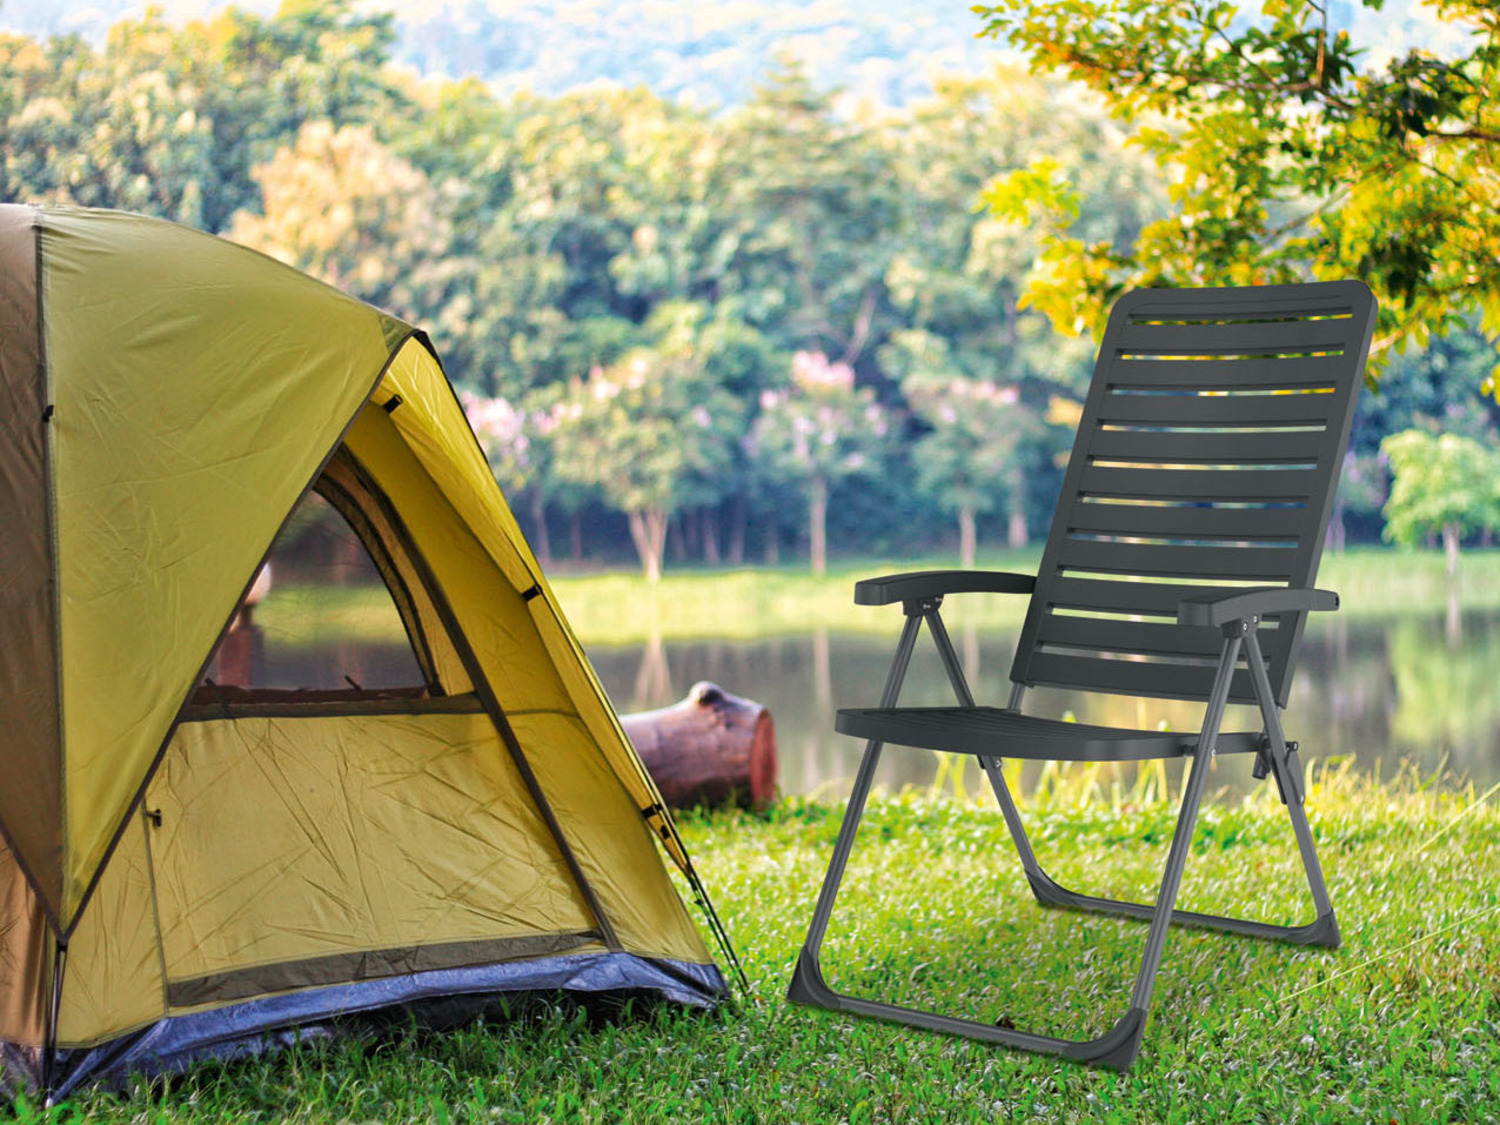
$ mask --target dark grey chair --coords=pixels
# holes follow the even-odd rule
[[[1038,575],[960,571],[910,573],[861,581],[854,588],[858,605],[902,604],[906,621],[879,707],[839,710],[836,729],[869,740],[789,992],[792,1001],[1127,1069],[1138,1051],[1169,923],[1335,948],[1340,936],[1307,822],[1297,743],[1285,741],[1282,722],[1307,611],[1337,609],[1337,595],[1313,586],[1375,321],[1375,301],[1365,285],[1349,281],[1259,288],[1133,291],[1115,304],[1106,331]],[[1034,895],[1042,903],[1151,921],[1129,1008],[1105,1035],[1072,1041],[837,993],[824,982],[818,956],[883,744],[975,754],[989,779]],[[1050,879],[1038,863],[1000,768],[1002,758],[1121,762],[1181,756],[1193,758],[1156,903],[1124,902],[1069,890]],[[1255,777],[1274,776],[1294,829],[1317,915],[1308,925],[1284,926],[1173,909],[1213,754],[1253,754]],[[1012,690],[1004,708],[975,704],[938,610],[946,595],[978,591],[1031,595],[1011,672]],[[1200,731],[1195,735],[1065,723],[1021,714],[1024,691],[1032,685],[1206,702]],[[959,703],[956,707],[898,708],[900,687],[924,621]],[[1232,702],[1258,705],[1263,725],[1259,731],[1220,732],[1225,706]]]

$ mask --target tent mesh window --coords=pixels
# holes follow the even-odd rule
[[[194,705],[397,700],[419,700],[443,695],[401,566],[375,531],[359,500],[329,473],[306,495],[284,525],[256,579],[235,611],[192,701]]]

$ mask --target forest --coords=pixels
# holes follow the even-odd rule
[[[127,209],[173,219],[251,246],[403,317],[430,332],[502,483],[540,555],[591,562],[639,559],[649,578],[666,565],[807,559],[821,573],[829,554],[956,554],[968,566],[981,544],[1019,546],[1045,531],[1094,344],[1028,304],[1027,287],[1050,268],[1042,231],[996,203],[999,183],[1018,184],[1039,162],[1074,195],[1070,234],[1088,245],[1127,247],[1171,208],[1163,170],[1089,92],[1000,64],[976,75],[951,74],[898,107],[851,104],[806,64],[784,56],[739,103],[711,111],[645,88],[593,87],[545,96],[464,80],[421,78],[395,64],[395,18],[341,1],[286,5],[273,17],[232,9],[209,20],[175,25],[157,13],[116,23],[99,45],[77,35],[0,34],[0,199]],[[1493,403],[1478,392],[1495,350],[1471,318],[1403,353],[1389,355],[1357,421],[1331,540],[1487,540],[1499,521]],[[1393,466],[1432,469],[1446,458],[1453,472],[1416,489],[1392,489]],[[1469,490],[1437,514],[1420,509],[1452,479]]]

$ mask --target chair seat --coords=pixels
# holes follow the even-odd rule
[[[1175,757],[1192,754],[1198,741],[1196,732],[1150,731],[1090,725],[1028,716],[994,707],[953,707],[921,708],[855,708],[838,710],[834,727],[841,733],[897,745],[990,757],[1046,760],[1119,761]],[[1219,733],[1216,743],[1219,753],[1254,753],[1262,740],[1259,732]]]

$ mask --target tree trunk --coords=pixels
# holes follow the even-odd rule
[[[688,550],[683,530],[683,518],[680,514],[674,518],[669,516],[666,523],[667,533],[674,559],[680,562],[686,560],[689,556]]]
[[[532,519],[535,528],[537,557],[544,567],[551,566],[552,558],[549,535],[546,522],[546,508],[544,495],[540,489],[533,486],[530,493]]]
[[[960,508],[958,515],[960,534],[960,566],[964,569],[971,569],[975,566],[976,546],[976,527],[975,512],[972,507],[965,506]]]
[[[774,722],[764,705],[729,694],[710,681],[695,683],[684,701],[661,710],[621,715],[621,723],[669,806],[680,807],[695,804],[720,804],[732,798],[759,810],[774,800],[777,775],[777,755]]]
[[[716,567],[720,562],[720,556],[718,534],[717,507],[707,507],[702,510],[702,541],[703,557],[706,564]]]
[[[729,565],[737,567],[743,565],[745,554],[745,546],[748,518],[747,505],[743,496],[735,495],[731,505],[731,527],[727,553]]]
[[[814,476],[810,486],[809,521],[811,569],[814,576],[825,577],[827,568],[826,525],[828,490],[827,482],[820,476]]]
[[[1029,542],[1029,533],[1027,525],[1025,497],[1025,478],[1018,470],[1009,482],[1007,543],[1011,549],[1024,548]]]
[[[570,515],[570,548],[573,561],[580,564],[583,560],[582,509],[574,509]]]
[[[1345,505],[1336,494],[1325,541],[1325,548],[1340,554],[1344,553],[1346,542],[1346,530],[1344,524]]]
[[[779,565],[779,541],[778,528],[774,518],[768,518],[765,527],[764,558],[765,565],[771,567]]]
[[[1450,522],[1443,525],[1442,530],[1442,535],[1446,561],[1446,569],[1448,581],[1452,583],[1456,575],[1459,555],[1461,537],[1459,524]]]
[[[1029,531],[1025,511],[1012,511],[1009,517],[1007,541],[1009,546],[1014,549],[1023,548],[1029,544]]]
[[[647,583],[656,584],[660,581],[668,520],[668,516],[664,509],[631,510],[627,516],[630,533],[642,564]]]

